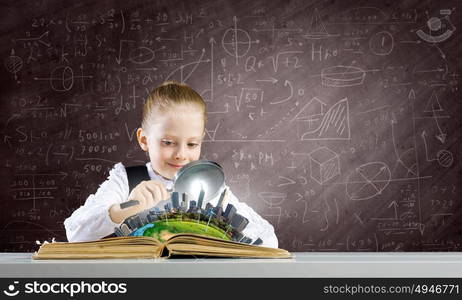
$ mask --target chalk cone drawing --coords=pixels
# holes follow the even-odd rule
[[[275,192],[259,192],[258,197],[262,199],[268,206],[268,207],[264,209],[261,213],[261,215],[268,219],[272,219],[278,225],[282,216],[282,208],[280,205],[287,199],[287,194],[283,193]]]
[[[271,207],[277,206],[282,204],[285,200],[287,198],[287,194],[283,193],[275,192],[259,192],[258,195],[263,201]]]
[[[307,32],[304,36],[307,39],[324,39],[326,38],[338,36],[339,35],[335,35],[329,34],[325,27],[324,23],[322,22],[321,17],[317,8],[316,7],[311,18],[311,21],[310,26]]]
[[[297,130],[301,141],[302,140],[350,140],[350,129],[349,112],[348,99],[346,98],[340,100],[324,113],[324,109],[326,104],[317,98],[315,96],[310,102],[306,104],[296,116],[291,120],[297,122]]]
[[[432,94],[428,100],[425,107],[424,112],[427,113],[431,113],[430,117],[434,119],[437,130],[437,134],[435,136],[443,145],[446,141],[447,133],[443,131],[438,121],[439,118],[444,118],[449,116],[444,115],[445,111],[441,105],[437,95],[435,91],[433,91]]]
[[[349,87],[361,85],[364,83],[366,72],[362,69],[358,67],[352,66],[337,65],[337,66],[328,67],[321,70],[321,81],[322,85],[326,86],[335,87]]]
[[[389,168],[384,162],[371,162],[359,166],[354,171],[350,173],[347,179],[346,190],[346,194],[350,200],[365,200],[370,199],[382,194],[382,193],[389,184],[391,179],[391,173]]]
[[[435,91],[433,91],[432,94],[428,100],[425,107],[424,112],[428,112],[431,113],[444,111],[440,103],[437,95]]]

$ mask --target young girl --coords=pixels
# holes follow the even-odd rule
[[[84,205],[74,211],[72,215],[64,221],[67,237],[70,242],[97,240],[110,234],[128,217],[154,206],[159,202],[168,199],[170,195],[167,190],[172,188],[173,184],[172,180],[179,169],[186,164],[200,158],[202,140],[205,132],[206,114],[206,105],[200,95],[187,85],[173,82],[166,82],[154,90],[148,97],[143,109],[142,127],[137,130],[137,138],[142,150],[148,153],[150,160],[146,165],[151,180],[140,182],[129,195],[129,186],[125,167],[120,163],[116,164],[110,172],[108,179],[100,185],[96,193],[89,196]],[[260,238],[263,242],[261,246],[278,247],[278,241],[272,225],[265,220],[246,204],[239,201],[228,189],[228,203],[234,205],[237,213],[248,219],[249,223],[242,233],[253,240]],[[124,209],[120,209],[120,203],[133,199],[138,200],[140,204]],[[216,206],[218,198],[209,202]]]

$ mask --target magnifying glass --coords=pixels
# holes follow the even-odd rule
[[[225,187],[225,176],[222,168],[218,163],[207,160],[198,160],[187,164],[180,169],[174,177],[173,192],[177,192],[179,196],[185,193],[191,198],[197,199],[197,202],[204,205],[222,193]],[[132,200],[121,203],[120,206],[123,209],[139,204],[139,200]],[[170,202],[173,200],[169,199],[156,205],[155,207],[163,207],[164,202]]]

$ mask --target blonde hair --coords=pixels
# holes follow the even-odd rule
[[[143,107],[142,124],[141,124],[144,129],[148,128],[148,121],[153,111],[156,110],[163,112],[167,111],[175,105],[180,105],[185,104],[192,105],[197,104],[202,111],[204,120],[204,127],[207,120],[206,115],[206,104],[202,97],[193,89],[186,84],[173,81],[166,81],[157,87],[149,94]]]

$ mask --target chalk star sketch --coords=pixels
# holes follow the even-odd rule
[[[378,195],[381,195],[382,193],[389,184],[391,179],[391,173],[389,168],[384,162],[371,162],[359,166],[352,172],[350,174],[347,179],[346,190],[347,197],[351,200],[365,200],[373,198]]]
[[[340,100],[336,103],[328,110],[324,112],[325,103],[316,97],[314,97],[308,102],[292,120],[292,122],[297,122],[297,132],[300,140],[350,140],[350,129],[349,112],[348,99],[346,98]]]

